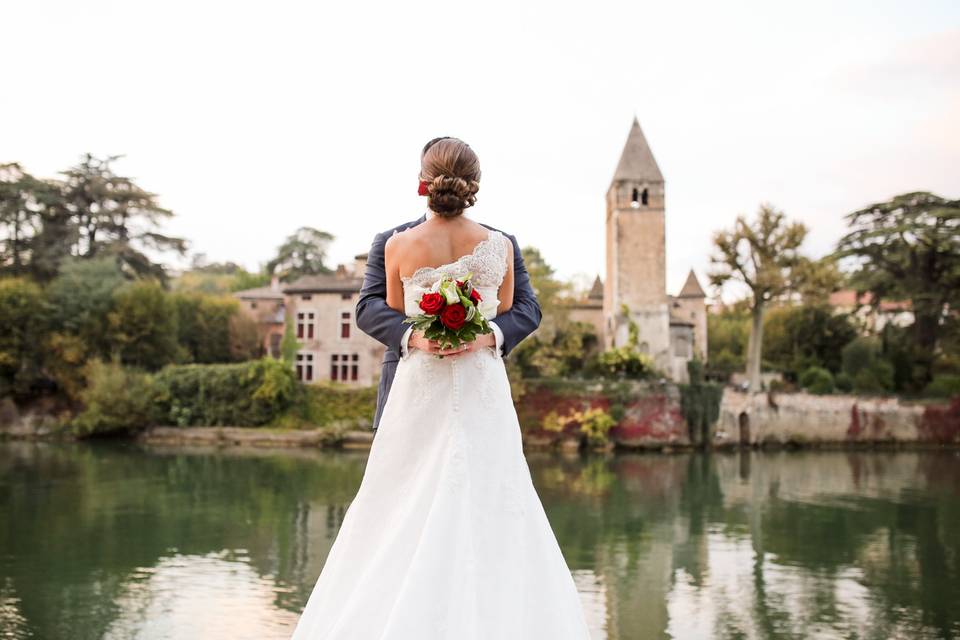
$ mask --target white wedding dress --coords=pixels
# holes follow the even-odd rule
[[[337,537],[293,635],[293,640],[590,640],[578,592],[530,477],[503,360],[488,348],[455,357],[439,358],[417,349],[400,361],[359,489],[347,510]],[[472,253],[440,268],[422,268],[403,282],[407,313],[417,313],[416,299],[443,273],[462,277],[469,272],[485,301],[494,301],[506,270],[507,238],[494,230]]]

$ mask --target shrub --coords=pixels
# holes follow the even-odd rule
[[[853,378],[853,384],[854,390],[860,393],[883,393],[891,391],[894,387],[894,373],[893,366],[885,360],[877,359],[869,366],[860,370]]]
[[[85,367],[87,381],[86,386],[79,394],[84,407],[71,423],[72,430],[79,435],[84,436],[141,430],[155,422],[154,404],[156,391],[150,376],[138,369],[124,366],[117,361],[105,362],[94,358]]]
[[[315,384],[302,387],[302,392],[297,394],[295,401],[284,413],[270,421],[271,426],[288,428],[325,427],[332,425],[341,425],[351,428],[358,427],[369,428],[372,424],[376,406],[377,387],[355,387],[334,383],[332,384]]]
[[[834,388],[834,379],[832,375],[828,370],[821,367],[812,366],[808,368],[801,374],[799,382],[802,387],[811,393],[820,395],[831,393]]]
[[[944,398],[948,398],[956,396],[960,396],[960,375],[945,375],[935,376],[933,380],[928,384],[924,391],[924,394],[931,397]]]
[[[181,426],[259,426],[265,424],[283,413],[297,400],[302,391],[291,369],[281,361],[265,358],[258,360],[236,364],[192,365],[174,365],[166,367],[156,375],[159,395],[158,408],[160,419],[166,423]]]
[[[177,318],[176,309],[171,299],[159,284],[147,281],[141,281],[122,287],[115,292],[113,309],[108,315],[112,346],[125,364],[155,370],[169,363],[180,361],[183,351],[177,342]]]
[[[611,348],[599,354],[596,360],[596,366],[600,373],[608,375],[618,375],[626,377],[641,379],[653,377],[655,373],[652,358],[647,354],[642,353],[630,347],[625,346],[617,348]]]
[[[871,337],[861,337],[853,340],[844,347],[841,352],[842,368],[843,372],[854,379],[861,370],[869,368],[874,361],[879,358],[881,350],[881,344],[878,339]]]
[[[835,377],[834,381],[837,390],[843,392],[851,392],[853,389],[853,380],[846,372],[840,372]]]
[[[851,379],[853,390],[859,393],[882,393],[892,391],[894,387],[894,369],[890,362],[881,357],[881,344],[878,339],[871,337],[861,337],[852,341],[842,351],[843,372]]]
[[[21,278],[2,278],[0,282],[0,325],[4,329],[0,333],[0,395],[29,396],[42,378],[39,366],[41,359],[41,342],[45,330],[41,321],[45,298],[42,290],[34,282]]]

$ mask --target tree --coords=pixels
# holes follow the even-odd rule
[[[283,244],[278,248],[276,257],[269,261],[266,266],[266,273],[279,273],[284,281],[292,281],[302,276],[330,273],[331,271],[325,264],[329,246],[335,237],[331,234],[311,227],[301,227],[293,234],[287,237]]]
[[[114,308],[108,315],[108,323],[114,354],[119,355],[121,363],[155,371],[167,364],[181,360],[184,356],[183,351],[177,342],[177,312],[172,300],[157,282],[139,281],[122,288],[116,292]]]
[[[763,359],[766,364],[785,373],[790,378],[796,380],[801,373],[812,367],[827,369],[833,375],[841,370],[841,350],[859,334],[849,315],[835,313],[826,305],[781,306],[768,312],[764,325]]]
[[[747,357],[747,374],[751,391],[760,391],[760,380],[764,314],[769,303],[795,289],[795,269],[802,260],[798,251],[808,231],[802,223],[788,223],[785,214],[764,203],[760,208],[756,220],[751,224],[742,216],[737,217],[733,230],[716,232],[712,241],[716,252],[710,260],[717,270],[710,274],[711,283],[718,288],[732,280],[742,282],[750,291],[751,329]]]
[[[140,188],[132,179],[115,174],[110,165],[120,157],[114,156],[100,159],[86,153],[78,164],[62,172],[61,194],[63,206],[72,216],[78,232],[73,254],[88,259],[100,255],[111,255],[127,270],[140,277],[155,278],[165,283],[167,278],[163,265],[152,262],[145,252],[150,249],[161,251],[172,250],[182,255],[186,252],[186,240],[162,234],[157,230],[161,222],[172,217],[173,213],[159,205],[156,195]]]
[[[931,380],[945,311],[949,307],[955,309],[960,302],[960,200],[948,200],[928,192],[915,192],[897,196],[886,202],[877,203],[846,215],[850,232],[838,242],[836,257],[851,259],[855,268],[850,279],[858,290],[872,293],[871,304],[878,305],[883,301],[909,300],[915,318],[913,326],[915,357],[919,371],[917,386],[921,387]]]
[[[42,357],[42,339],[46,328],[42,325],[44,293],[37,284],[24,278],[1,278],[0,283],[0,326],[4,327],[0,335],[0,396],[13,395],[20,397],[29,396],[36,384],[41,379],[40,364]]]
[[[114,259],[109,256],[90,260],[71,259],[63,263],[59,274],[47,287],[49,306],[48,310],[49,322],[54,331],[79,338],[91,354],[107,359],[110,355],[110,336],[104,330],[108,315],[114,306],[114,295],[121,286],[129,282]]]
[[[729,379],[730,375],[736,371],[742,371],[745,367],[750,328],[749,310],[743,302],[726,307],[718,313],[707,314],[708,330],[708,371],[711,376],[723,380]]]
[[[47,280],[56,273],[60,262],[75,235],[68,218],[60,206],[59,191],[55,185],[36,178],[26,172],[16,163],[0,165],[0,271],[16,276],[27,275],[39,280]]]

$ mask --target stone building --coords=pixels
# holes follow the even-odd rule
[[[635,117],[606,196],[606,275],[601,294],[599,277],[587,299],[571,306],[571,318],[599,326],[602,345],[607,348],[623,346],[629,343],[631,324],[638,328],[638,348],[652,357],[658,369],[677,381],[687,380],[686,363],[693,358],[706,359],[707,329],[705,294],[692,269],[678,297],[666,293],[665,181],[638,122]]]
[[[284,329],[283,318],[288,316],[299,344],[295,365],[297,378],[307,383],[332,381],[362,386],[372,385],[379,374],[384,346],[358,329],[355,320],[355,311],[366,263],[366,254],[360,254],[350,268],[340,264],[334,273],[304,276],[288,284],[241,291],[234,294],[242,301],[245,311],[256,313],[268,300],[272,303],[280,302],[272,320],[278,326],[268,325],[267,352],[278,358]]]

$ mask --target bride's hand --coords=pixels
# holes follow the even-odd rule
[[[447,349],[441,349],[437,341],[426,339],[423,335],[423,333],[418,331],[413,333],[410,337],[408,343],[408,348],[414,348],[422,350],[437,356],[454,356],[488,347],[494,347],[496,343],[495,337],[492,333],[479,335],[473,342],[463,344],[453,348]]]

